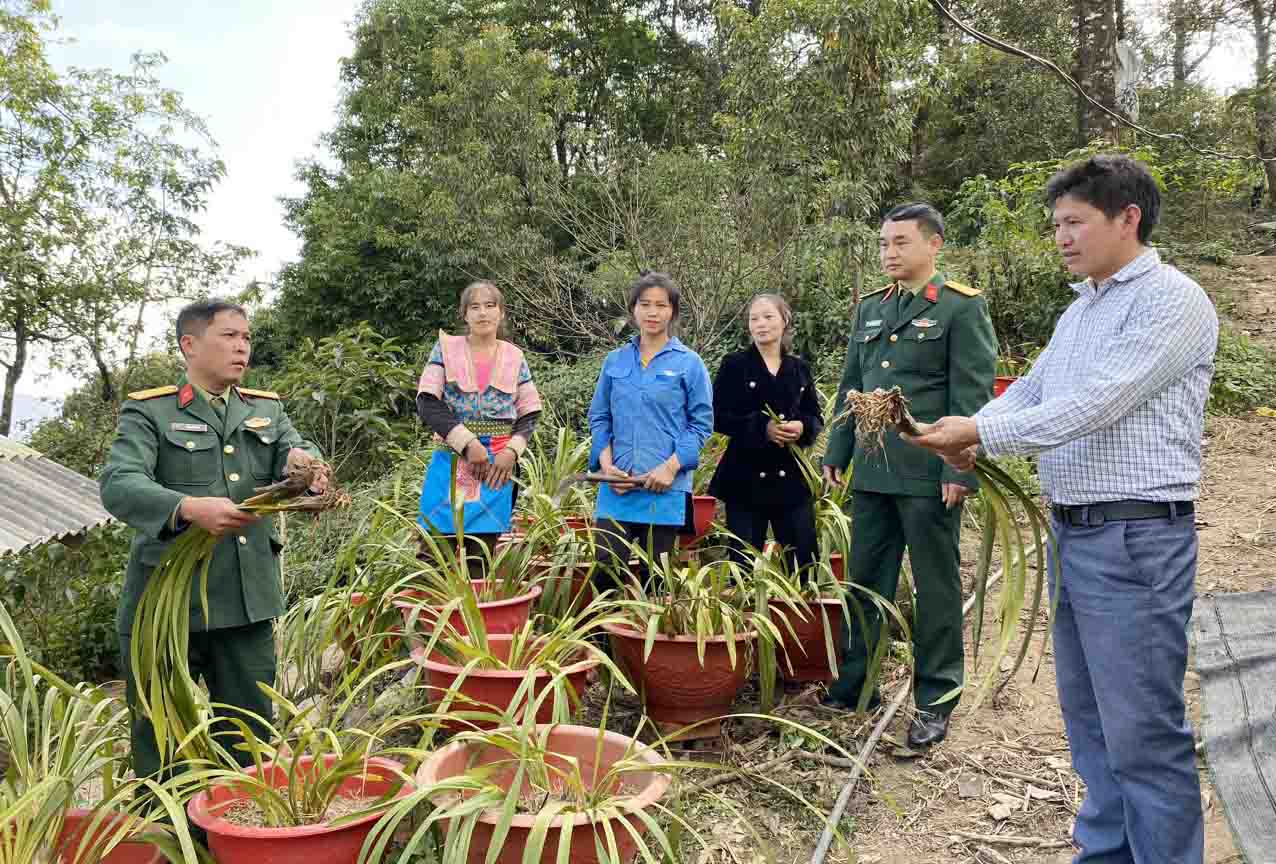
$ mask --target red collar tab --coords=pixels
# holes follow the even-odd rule
[[[938,301],[940,289],[940,286],[933,282],[927,284],[925,291],[925,296],[928,301],[933,303]]]
[[[898,283],[893,282],[888,288],[884,294],[880,302],[884,303],[892,297],[897,287]]]
[[[195,397],[194,386],[188,383],[181,388],[178,395],[179,407],[185,409],[192,403]]]

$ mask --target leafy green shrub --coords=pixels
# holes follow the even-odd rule
[[[427,434],[415,416],[416,381],[424,358],[416,358],[394,338],[385,338],[365,322],[317,341],[307,338],[286,363],[283,372],[273,383],[285,397],[289,417],[305,437],[315,442],[346,483],[381,475],[390,468],[397,453],[419,448]]]
[[[13,612],[13,617],[33,658],[69,681],[99,681],[120,677],[119,650],[116,623],[116,609],[123,582],[132,531],[117,522],[90,531],[81,543],[73,548],[54,541],[22,554],[0,558],[0,601]]]
[[[1276,355],[1251,341],[1244,335],[1225,325],[1220,328],[1218,347],[1215,357],[1215,368],[1207,409],[1214,413],[1233,414],[1242,413],[1259,406],[1276,404]]]

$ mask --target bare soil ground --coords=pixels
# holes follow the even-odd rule
[[[908,718],[897,717],[869,764],[870,776],[855,793],[840,826],[851,842],[835,846],[827,859],[838,864],[913,864],[950,861],[1033,864],[1071,861],[1070,825],[1085,792],[1070,766],[1049,653],[1033,681],[1035,653],[999,698],[975,710],[958,707],[948,740],[922,757],[902,751]],[[802,794],[822,814],[830,810],[849,773],[845,767],[797,759],[773,763],[792,749],[820,751],[818,743],[737,721],[728,730],[729,741],[721,758],[731,766],[769,767],[690,799],[688,818],[705,836],[710,848],[689,858],[699,864],[751,864],[756,861],[803,862],[809,860],[822,826],[818,818],[765,781],[779,782]],[[1240,417],[1210,417],[1207,428],[1204,481],[1198,516],[1200,540],[1199,594],[1276,589],[1276,462],[1267,443],[1276,433],[1276,421],[1252,414]],[[1222,318],[1276,352],[1276,258],[1242,257],[1228,267],[1199,267],[1194,274],[1214,297]],[[872,726],[865,717],[808,706],[781,709],[855,752]],[[1203,759],[1200,764],[1206,823],[1206,861],[1210,864],[1241,862]],[[1193,719],[1200,717],[1197,674],[1189,672],[1185,688]],[[966,531],[964,560],[974,561],[975,531]],[[613,718],[617,726],[633,725],[624,709]],[[736,709],[752,708],[747,694]],[[983,632],[992,632],[991,612]]]

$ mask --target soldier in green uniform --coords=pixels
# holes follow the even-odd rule
[[[828,483],[844,483],[843,473],[853,462],[853,540],[850,572],[854,581],[894,601],[904,549],[908,548],[917,595],[913,617],[914,697],[919,711],[909,731],[909,746],[925,747],[943,740],[956,699],[940,701],[964,681],[964,662],[959,563],[959,532],[962,500],[978,485],[973,475],[952,471],[939,457],[903,442],[893,430],[888,432],[883,449],[873,453],[856,444],[853,418],[832,427],[823,470]],[[927,204],[907,204],[888,212],[880,234],[881,264],[892,283],[863,297],[854,311],[852,331],[834,412],[842,413],[846,392],[900,387],[918,421],[932,421],[962,408],[966,417],[990,400],[998,346],[986,305],[979,291],[946,279],[934,269],[945,231],[941,215]],[[866,603],[870,639],[857,631],[827,701],[844,706],[857,705],[866,677],[869,644],[875,644],[881,632],[881,621]],[[876,705],[881,696],[874,691],[867,704]]]
[[[304,467],[320,454],[294,430],[276,393],[238,387],[250,359],[249,325],[243,307],[217,300],[190,304],[177,316],[177,339],[187,367],[185,379],[177,384],[131,394],[122,409],[117,434],[100,481],[102,503],[111,514],[136,530],[117,618],[120,645],[132,715],[131,732],[133,767],[138,776],[155,775],[162,767],[151,722],[136,707],[129,646],[134,614],[148,579],[178,534],[195,524],[222,538],[215,548],[207,579],[209,620],[205,622],[198,594],[192,597],[189,660],[192,677],[206,681],[211,701],[246,709],[270,720],[273,706],[257,683],[274,684],[275,658],[272,619],[284,613],[279,557],[282,545],[273,522],[240,511],[235,504],[254,495],[254,489],[281,479],[289,466]],[[323,492],[328,480],[324,471],[312,491]]]

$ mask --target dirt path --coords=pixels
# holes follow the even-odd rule
[[[841,864],[907,864],[960,861],[1062,864],[1071,860],[1070,824],[1085,792],[1070,767],[1050,656],[1034,682],[1030,662],[998,699],[974,711],[959,706],[948,741],[923,758],[901,758],[889,742],[871,760],[872,785],[857,792],[840,827],[852,833],[851,849],[834,849],[827,860]],[[1210,419],[1207,428],[1204,480],[1198,515],[1200,546],[1198,589],[1199,594],[1276,589],[1276,463],[1268,443],[1276,434],[1276,421],[1254,415]],[[724,796],[749,817],[751,826],[710,803],[697,807],[715,846],[697,862],[807,861],[820,827],[791,803],[749,781],[720,787]],[[1240,258],[1231,268],[1203,267],[1195,274],[1215,299],[1222,319],[1276,352],[1276,259]],[[778,768],[773,777],[795,787],[827,813],[848,772],[809,763]],[[1200,765],[1206,821],[1206,861],[1210,864],[1240,863],[1202,758]],[[799,709],[792,715],[853,748],[867,731],[858,721],[814,709]],[[741,760],[754,765],[795,744],[776,740]],[[1199,688],[1196,674],[1189,672],[1185,688],[1194,722],[1199,716]],[[1020,847],[961,835],[1016,835],[1034,844]],[[899,718],[889,733],[901,744],[906,733],[906,718]],[[963,560],[973,561],[975,532],[967,530]]]

